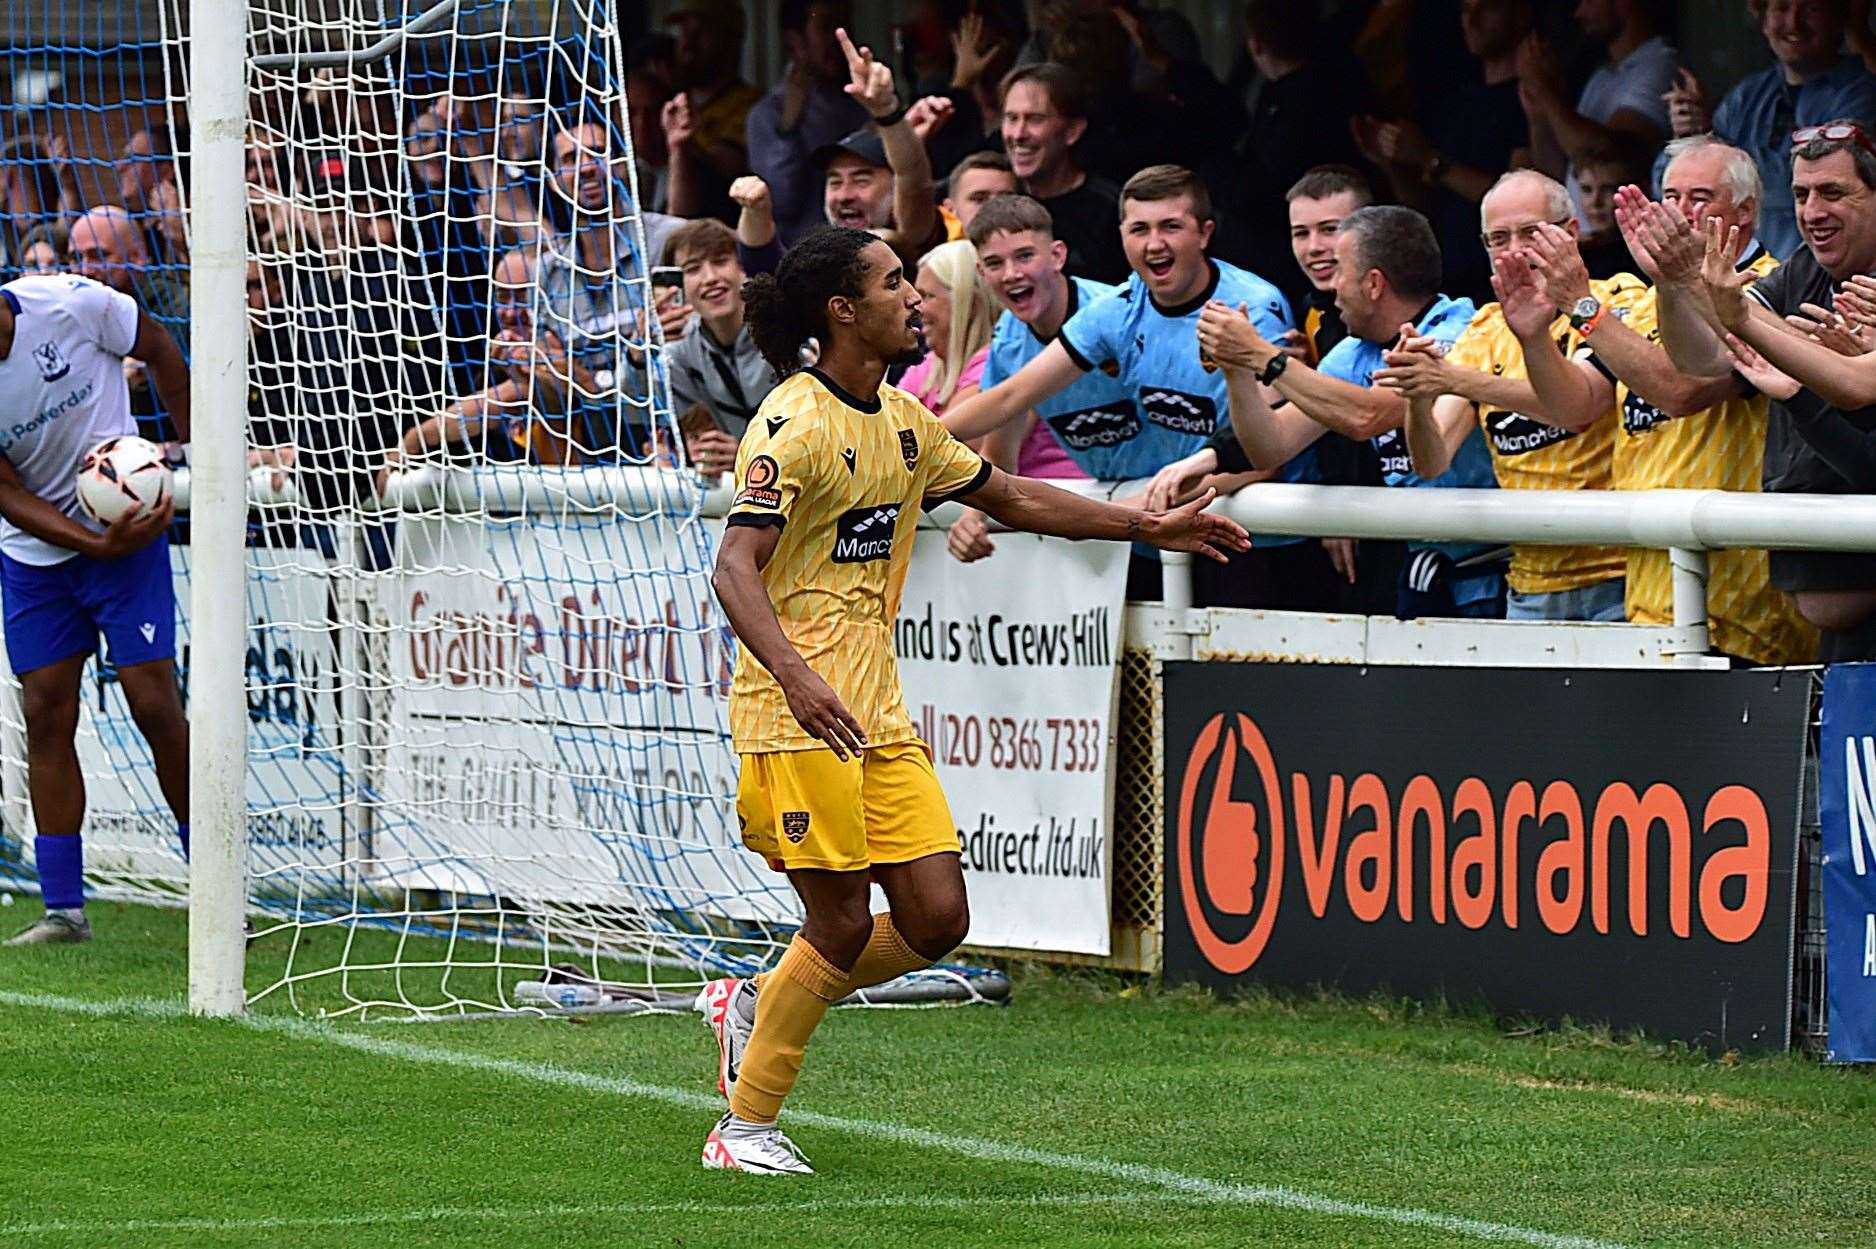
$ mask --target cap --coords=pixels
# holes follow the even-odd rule
[[[847,135],[836,142],[824,145],[814,151],[812,159],[818,167],[825,169],[838,154],[848,154],[876,167],[889,168],[883,141],[876,129],[865,127]]]
[[[685,18],[694,17],[709,24],[729,29],[733,35],[740,37],[744,32],[746,19],[742,3],[738,0],[684,0],[666,19],[666,25],[672,25]]]

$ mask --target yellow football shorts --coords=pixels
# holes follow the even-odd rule
[[[904,863],[936,853],[961,851],[957,831],[925,745],[917,740],[864,749],[858,759],[838,760],[830,749],[742,754],[737,806],[744,844],[778,871],[804,869],[859,871],[876,864]]]

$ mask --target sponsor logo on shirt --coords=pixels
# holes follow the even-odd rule
[[[1050,428],[1066,448],[1077,451],[1118,446],[1133,440],[1141,433],[1142,426],[1130,402],[1053,415],[1047,418]]]
[[[1392,483],[1395,479],[1408,477],[1413,471],[1411,456],[1400,429],[1393,429],[1376,436],[1370,442],[1378,457],[1380,470],[1384,479]]]
[[[78,408],[91,398],[96,384],[88,380],[83,386],[71,392],[63,399],[45,408],[35,418],[13,424],[8,431],[10,442],[22,438]]]
[[[1670,418],[1657,407],[1631,390],[1624,402],[1622,412],[1623,429],[1631,436],[1647,432]]]
[[[779,476],[779,466],[773,458],[767,455],[756,455],[747,465],[744,475],[744,487],[735,497],[732,506],[748,506],[779,510],[782,496],[776,486]]]
[[[55,342],[46,341],[33,348],[31,355],[43,378],[48,383],[60,380],[70,372],[71,366]]]
[[[874,562],[889,559],[902,504],[868,505],[846,511],[837,518],[835,543],[831,562],[842,564]]]
[[[1142,391],[1140,403],[1147,419],[1153,423],[1176,432],[1198,436],[1209,436],[1215,431],[1217,424],[1216,405],[1210,397],[1165,389]]]
[[[1545,424],[1514,412],[1500,411],[1489,416],[1485,423],[1488,436],[1499,455],[1509,457],[1522,455],[1540,450],[1575,436],[1573,431]]]

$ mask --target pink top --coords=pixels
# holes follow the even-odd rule
[[[1019,450],[1016,472],[1018,476],[1048,479],[1083,479],[1088,476],[1074,462],[1061,445],[1046,422],[1038,419],[1030,430]]]
[[[898,383],[899,388],[913,395],[935,415],[942,416],[945,406],[937,401],[937,394],[942,366],[935,352],[928,351],[924,358],[907,370]],[[954,392],[980,385],[988,354],[987,346],[968,361],[958,379]]]
[[[1082,478],[1086,476],[1072,461],[1044,422],[1038,421],[1020,448],[1016,471],[1019,476],[1042,478]],[[943,416],[944,407],[936,401],[940,363],[935,353],[929,351],[920,362],[907,370],[898,383],[899,387],[915,397],[936,415]],[[988,354],[987,347],[974,354],[963,370],[953,392],[980,385]]]

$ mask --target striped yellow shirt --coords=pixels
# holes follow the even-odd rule
[[[829,683],[875,747],[917,739],[897,673],[892,631],[910,561],[919,508],[967,494],[989,478],[990,465],[952,436],[918,401],[896,387],[882,386],[876,398],[861,401],[812,368],[788,377],[765,397],[740,444],[729,525],[772,525],[783,530],[762,577],[783,632],[808,666]],[[744,647],[737,661],[729,708],[733,745],[741,753],[818,749],[824,745],[797,724],[774,677]]]
[[[1499,486],[1508,489],[1586,490],[1611,488],[1614,412],[1582,431],[1563,430],[1502,407],[1477,403],[1476,408]],[[1617,547],[1515,546],[1507,581],[1519,593],[1547,593],[1576,589],[1623,576],[1626,565],[1625,553]],[[1505,320],[1499,303],[1493,302],[1481,308],[1447,355],[1454,364],[1496,376],[1523,380],[1527,375],[1521,346]],[[1610,309],[1623,309],[1647,289],[1637,278],[1624,274],[1591,282],[1592,293]],[[1581,346],[1581,337],[1561,315],[1549,331],[1567,359]]]
[[[1613,477],[1616,489],[1686,488],[1759,492],[1767,422],[1767,399],[1758,395],[1732,397],[1703,411],[1672,419],[1618,381],[1617,392],[1620,421],[1615,433]],[[1765,550],[1727,550],[1708,554],[1708,601],[1711,643],[1720,650],[1764,665],[1809,662],[1816,656],[1817,632],[1797,612],[1789,596],[1769,586],[1769,559]],[[1631,549],[1627,567],[1627,614],[1634,622],[1672,624],[1672,572],[1666,551]],[[1628,309],[1627,326],[1659,344],[1657,294],[1651,289]],[[1745,267],[1758,279],[1777,267],[1777,259],[1763,252]]]

